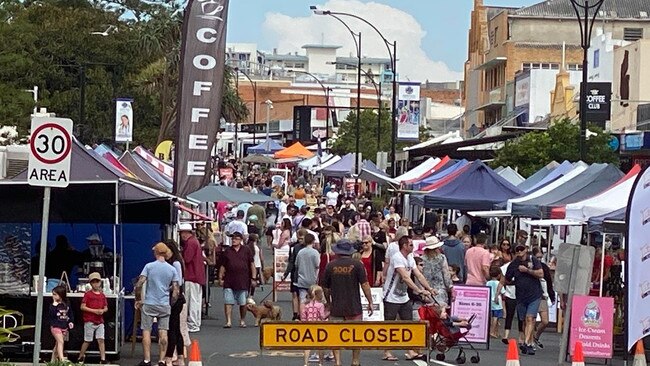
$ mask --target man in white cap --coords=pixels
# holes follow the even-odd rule
[[[332,184],[329,192],[327,192],[326,197],[326,205],[336,207],[338,204],[339,193],[337,189],[336,185]]]
[[[183,257],[185,266],[184,281],[185,293],[188,309],[188,328],[189,332],[196,332],[200,331],[201,322],[202,300],[202,295],[203,287],[206,283],[206,275],[205,266],[202,249],[199,242],[192,232],[192,226],[188,223],[182,223],[178,225],[181,241],[181,246],[183,250]]]

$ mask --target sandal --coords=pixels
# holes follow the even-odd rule
[[[386,356],[381,359],[384,361],[399,361],[399,359],[395,356]]]

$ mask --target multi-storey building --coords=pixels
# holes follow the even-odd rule
[[[485,6],[482,0],[475,0],[471,18],[471,27],[469,32],[468,59],[465,66],[465,84],[463,99],[467,110],[463,128],[468,131],[471,127],[482,129],[508,118],[506,104],[506,91],[508,84],[513,81],[517,73],[532,69],[542,69],[559,70],[564,52],[566,69],[570,71],[581,70],[583,54],[580,45],[580,32],[574,10],[569,0],[547,0],[524,8],[510,8]],[[606,33],[612,33],[614,39],[633,40],[650,36],[650,2],[631,0],[605,1],[597,17],[598,25]]]

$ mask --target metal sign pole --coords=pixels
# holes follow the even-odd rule
[[[51,187],[44,187],[42,221],[39,258],[39,277],[36,292],[37,290],[37,300],[35,324],[35,333],[33,359],[33,364],[38,366],[40,359],[42,327],[44,292],[44,278],[47,249],[47,242],[51,191]]]

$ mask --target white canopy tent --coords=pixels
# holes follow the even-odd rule
[[[431,171],[442,159],[436,158],[431,157],[426,160],[416,167],[410,170],[399,176],[394,178],[394,182],[395,181],[399,183],[412,180],[419,179],[425,174]]]
[[[324,169],[337,162],[342,159],[341,158],[341,157],[337,155],[336,155],[332,157],[332,158],[318,166],[315,166],[310,169],[311,174],[315,174]]]
[[[562,177],[543,187],[527,195],[520,197],[511,199],[507,201],[507,205],[506,209],[508,212],[512,212],[513,203],[518,203],[527,201],[541,196],[553,190],[569,181],[573,179],[586,170],[588,166],[584,162],[579,162],[575,164],[574,169],[570,172]]]
[[[565,214],[566,219],[585,221],[592,217],[598,216],[621,209],[627,206],[629,197],[634,183],[638,174],[630,177],[624,181],[597,195],[582,201],[566,205]]]
[[[298,167],[303,170],[309,170],[317,166],[321,163],[326,162],[334,156],[331,154],[323,153],[323,156],[319,157],[320,156],[316,155],[299,163],[298,162]]]

